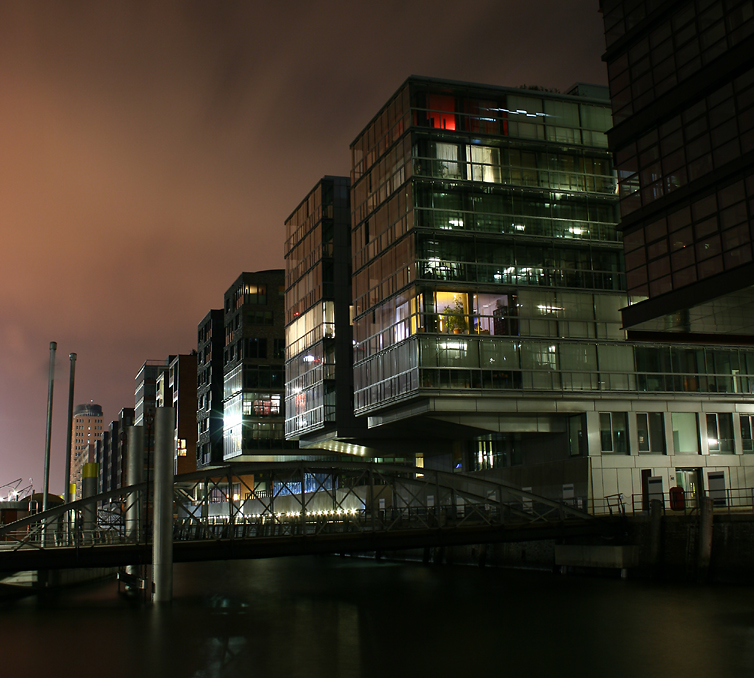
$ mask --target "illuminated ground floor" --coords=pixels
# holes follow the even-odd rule
[[[369,419],[373,439],[365,449],[369,455],[404,454],[414,448],[420,461],[427,467],[495,476],[548,498],[568,500],[597,512],[613,510],[646,510],[651,498],[662,499],[670,509],[672,487],[682,490],[673,490],[673,507],[692,505],[701,493],[711,494],[718,504],[734,505],[745,500],[751,505],[754,482],[754,396],[738,394],[721,394],[715,397],[680,399],[654,396],[635,398],[562,398],[540,393],[505,398],[449,396],[443,395],[408,401]]]

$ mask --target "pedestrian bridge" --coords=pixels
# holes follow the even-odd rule
[[[605,529],[600,520],[573,506],[533,494],[495,480],[397,464],[351,461],[299,461],[274,463],[252,462],[228,464],[174,477],[173,562],[253,558],[324,553],[371,552],[511,541],[525,541],[589,534]],[[0,571],[143,565],[151,562],[154,500],[148,480],[34,514],[0,528]]]

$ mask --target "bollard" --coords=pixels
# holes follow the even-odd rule
[[[173,482],[174,460],[174,430],[175,408],[157,408],[155,413],[154,496],[153,573],[153,582],[154,586],[153,601],[157,603],[166,603],[172,601],[173,519]]]
[[[652,567],[658,569],[661,561],[662,541],[662,519],[663,509],[661,501],[654,499],[650,503],[650,560]]]
[[[142,482],[143,472],[144,430],[143,426],[128,426],[127,433],[126,485],[132,486]],[[141,507],[140,492],[136,491],[131,494],[127,501],[126,520],[126,538],[137,542],[141,541],[141,529],[140,513]]]

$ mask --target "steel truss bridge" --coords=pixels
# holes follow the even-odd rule
[[[529,493],[497,481],[469,475],[394,464],[351,461],[326,462],[300,461],[275,463],[249,462],[224,465],[174,477],[173,562],[257,558],[325,553],[355,553],[558,538],[605,532],[604,521],[566,504]],[[151,564],[153,499],[147,482],[143,482],[56,507],[0,527],[0,571],[109,567]]]

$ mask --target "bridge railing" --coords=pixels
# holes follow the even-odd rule
[[[142,483],[135,486],[122,488],[51,508],[44,512],[34,513],[15,522],[0,526],[0,551],[10,551],[22,549],[41,549],[61,547],[78,547],[107,544],[144,543],[147,538],[145,526],[148,506],[146,499],[147,483]],[[132,517],[131,526],[128,521],[129,511]]]
[[[226,465],[175,477],[174,493],[174,537],[179,540],[238,538],[303,534],[316,536],[336,531],[378,531],[470,527],[485,524],[526,524],[591,518],[579,506],[547,499],[496,480],[402,465],[353,461],[327,462],[298,461],[269,463],[253,462]],[[150,542],[153,503],[146,482],[69,503],[0,528],[0,549],[76,547],[106,544],[144,544]]]
[[[659,500],[665,515],[692,515],[699,510],[699,495],[694,491],[675,490],[673,491],[640,493],[630,494],[617,493],[601,498],[589,499],[589,511],[595,515],[611,515],[648,514],[651,500]],[[703,495],[712,499],[715,513],[741,513],[754,512],[754,488],[747,487],[743,488],[706,489]]]

